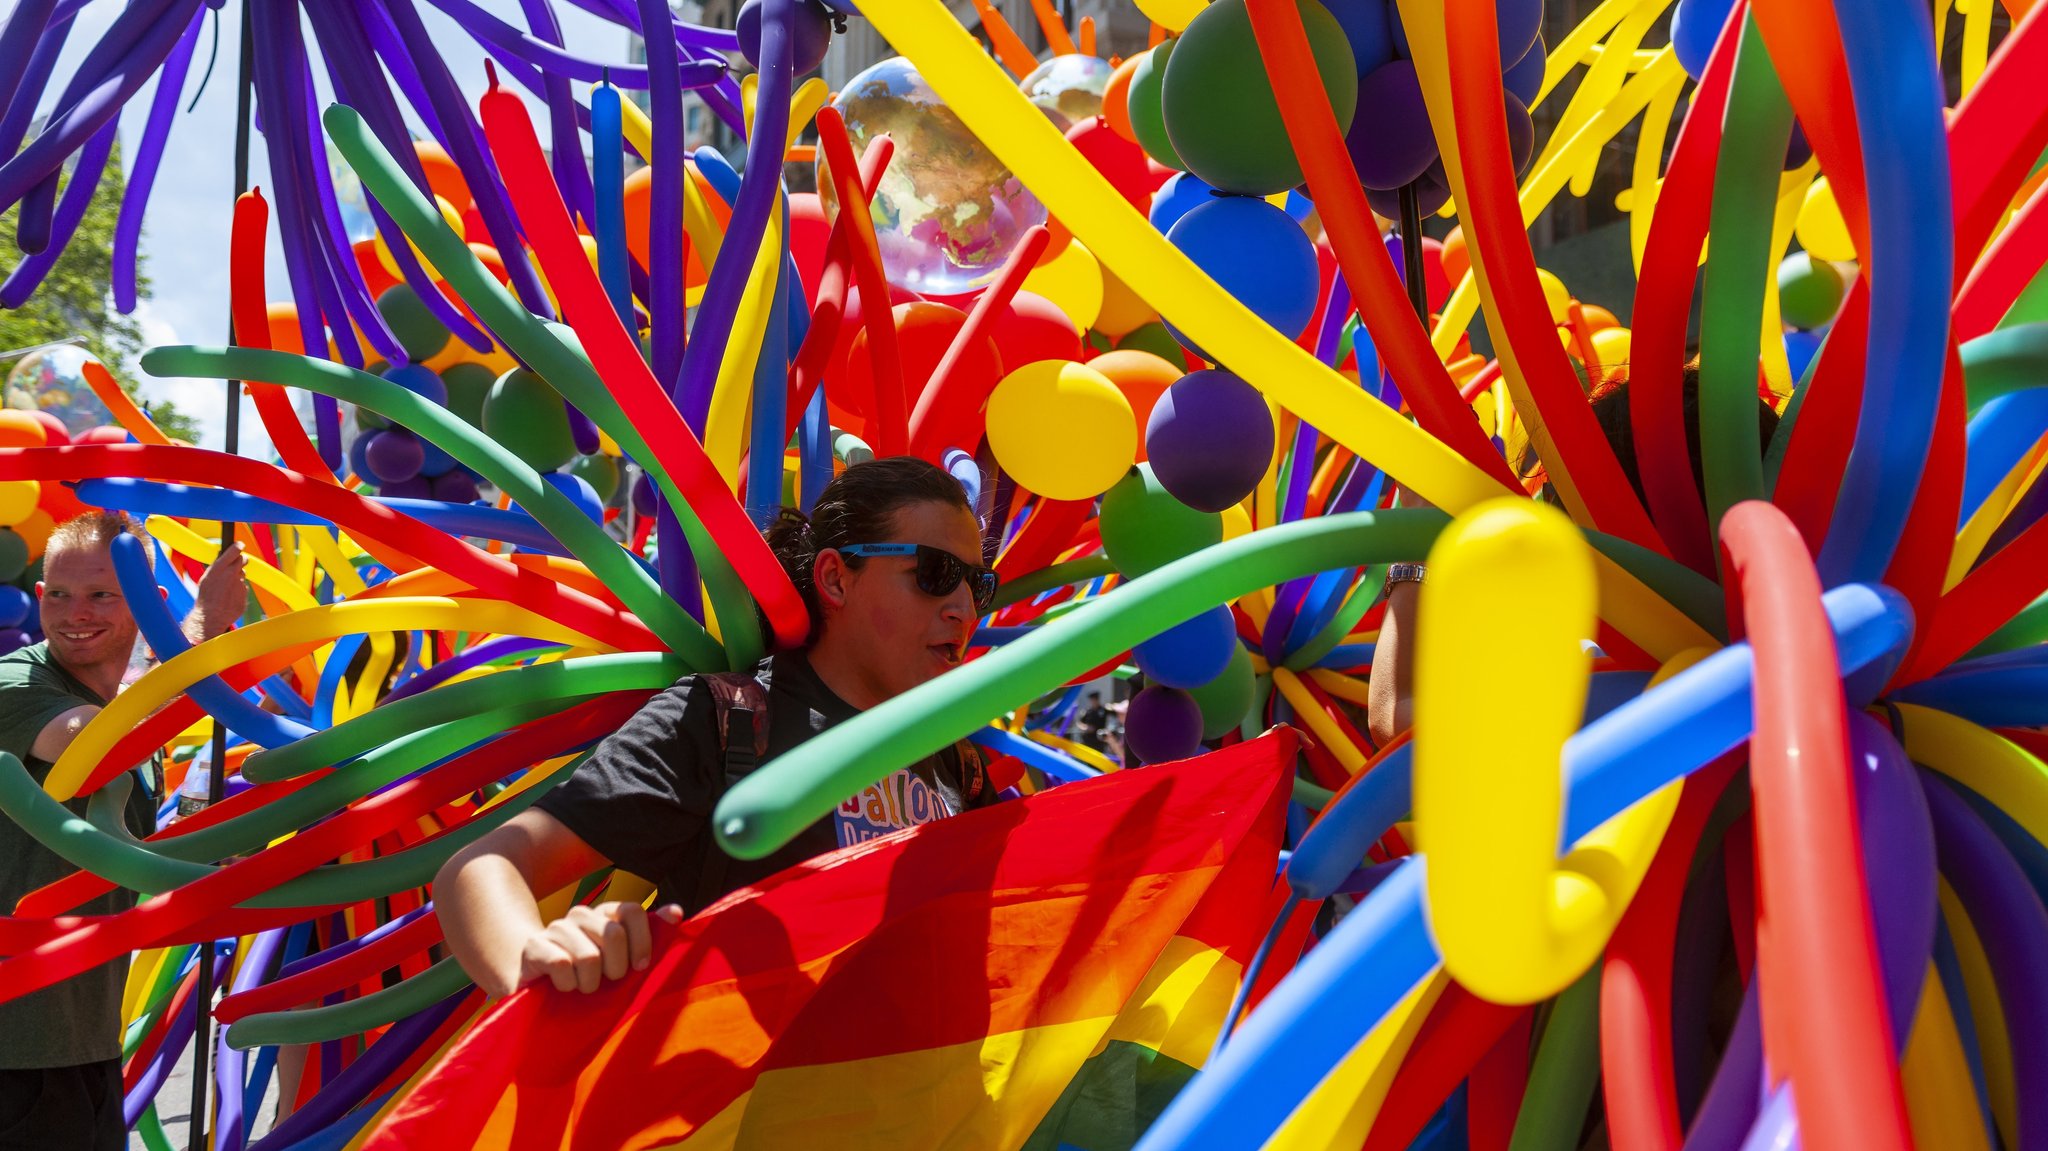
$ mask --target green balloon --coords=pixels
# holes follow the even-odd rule
[[[1303,173],[1280,114],[1268,72],[1254,36],[1245,0],[1215,0],[1189,23],[1164,69],[1161,109],[1173,150],[1191,173],[1223,192],[1263,196],[1291,189],[1303,183]],[[1295,0],[1327,98],[1341,130],[1348,131],[1354,117],[1358,83],[1355,60],[1342,26],[1319,0]]]
[[[1168,39],[1147,53],[1134,68],[1128,88],[1128,113],[1133,132],[1144,151],[1158,163],[1179,170],[1186,170],[1168,135],[1162,113],[1162,90],[1167,64],[1177,41]]]
[[[29,548],[27,542],[16,532],[9,528],[0,528],[0,582],[12,582],[24,574],[29,562]]]
[[[1223,524],[1221,514],[1199,512],[1176,500],[1158,481],[1149,463],[1138,465],[1103,496],[1100,518],[1102,543],[1109,558],[1125,576],[1135,578],[1223,540]]]
[[[445,349],[453,334],[433,314],[411,286],[400,282],[380,294],[376,301],[377,309],[409,358],[416,363],[429,359]]]
[[[1254,699],[1255,677],[1247,651],[1242,644],[1237,644],[1224,671],[1209,683],[1188,690],[1200,709],[1203,720],[1203,740],[1214,740],[1238,728],[1251,708]]]
[[[450,366],[440,373],[448,391],[447,408],[458,417],[473,427],[482,427],[485,401],[498,374],[486,365],[474,362],[462,362]]]
[[[1123,336],[1116,344],[1116,350],[1135,350],[1149,352],[1166,360],[1184,372],[1189,370],[1185,349],[1172,335],[1162,322],[1154,321],[1140,326]]]
[[[569,474],[579,477],[591,484],[601,502],[609,503],[618,490],[620,479],[617,462],[613,457],[600,453],[577,457],[569,466]]]
[[[1783,322],[1797,328],[1812,329],[1821,327],[1832,321],[1843,301],[1846,289],[1843,277],[1832,263],[1813,258],[1809,252],[1799,251],[1788,256],[1780,263],[1777,273]]]
[[[481,429],[538,472],[554,471],[569,463],[577,454],[560,394],[538,375],[526,369],[516,368],[499,377],[492,386],[483,405]]]

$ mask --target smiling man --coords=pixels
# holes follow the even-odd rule
[[[111,546],[117,535],[136,531],[123,514],[100,512],[74,518],[55,529],[46,545],[43,580],[36,586],[45,641],[0,657],[0,749],[19,758],[39,784],[65,749],[121,688],[139,630],[116,577]],[[112,962],[44,990],[0,1005],[0,1151],[34,1148],[118,1149],[127,1145],[122,1110],[120,1007],[126,960]],[[75,870],[71,865],[13,824],[0,819],[0,913],[11,913],[20,897]],[[183,624],[186,637],[197,644],[226,630],[240,613],[246,594],[240,545],[233,545],[201,576],[194,610]],[[131,790],[124,814],[130,831],[141,837],[155,831],[155,802],[143,780]],[[116,889],[74,909],[73,914],[110,915],[133,905],[132,893]],[[82,816],[87,804],[82,796],[67,805]]]

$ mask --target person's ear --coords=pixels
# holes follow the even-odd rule
[[[813,562],[813,582],[821,608],[839,609],[845,605],[852,570],[841,553],[835,549],[820,549]]]

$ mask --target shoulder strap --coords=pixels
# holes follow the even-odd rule
[[[769,727],[768,691],[755,675],[743,672],[703,673],[698,679],[714,698],[718,738],[723,758],[723,777],[719,790],[720,796],[741,778],[753,771],[767,752]],[[707,841],[690,912],[695,914],[726,893],[726,878],[731,859],[714,841]],[[751,727],[750,738],[740,735],[746,727]]]
[[[951,749],[962,788],[963,806],[971,810],[983,797],[989,786],[989,779],[984,758],[979,747],[967,739],[954,742]]]

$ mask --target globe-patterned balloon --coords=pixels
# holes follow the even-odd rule
[[[83,375],[83,366],[92,358],[90,353],[73,345],[63,344],[42,349],[20,359],[8,373],[4,387],[5,407],[19,410],[41,410],[61,419],[70,433],[77,434],[89,428],[112,423],[113,416],[94,393]]]
[[[891,283],[928,295],[955,295],[979,289],[993,280],[1023,231],[1046,220],[1046,209],[938,97],[909,61],[896,57],[878,63],[849,80],[834,103],[844,118],[856,155],[876,136],[890,135],[896,149],[871,206],[884,268]],[[837,200],[821,155],[819,188],[828,218],[836,216]]]
[[[1107,61],[1093,55],[1068,54],[1053,57],[1030,72],[1020,81],[1020,87],[1032,103],[1048,113],[1063,131],[1085,120],[1100,114],[1108,83],[1114,71]]]

